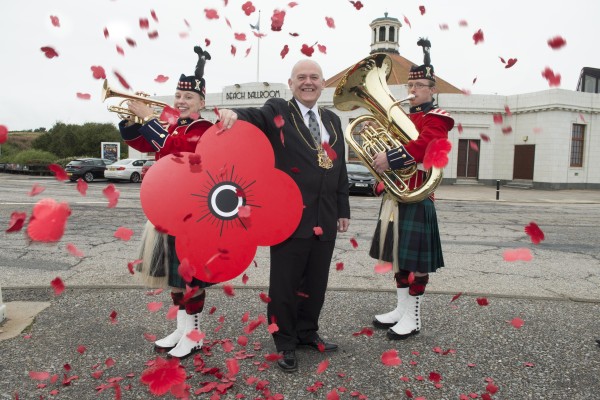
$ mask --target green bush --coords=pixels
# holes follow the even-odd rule
[[[13,163],[23,165],[46,165],[54,163],[57,158],[55,154],[45,151],[33,149],[22,151],[7,157],[6,163]]]

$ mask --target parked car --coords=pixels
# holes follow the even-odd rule
[[[146,160],[142,167],[141,172],[141,179],[142,181],[144,177],[148,170],[155,162],[155,160]]]
[[[113,160],[97,158],[85,158],[81,159],[77,159],[73,160],[66,165],[65,170],[70,181],[76,181],[80,178],[87,182],[91,182],[95,179],[104,179],[105,177],[104,173],[108,165],[113,164]]]
[[[349,194],[373,194],[373,188],[376,183],[376,180],[367,167],[362,164],[358,163],[347,163],[347,167],[349,186]]]
[[[105,177],[110,180],[127,180],[136,183],[141,181],[141,172],[143,164],[147,160],[139,159],[122,159],[108,166],[105,172]]]

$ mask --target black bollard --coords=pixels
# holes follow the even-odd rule
[[[499,200],[500,190],[500,180],[496,180],[496,200]]]

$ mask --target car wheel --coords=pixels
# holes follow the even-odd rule
[[[90,183],[88,182],[92,182],[94,180],[94,176],[92,172],[88,172],[83,175],[83,177],[84,181]]]
[[[130,180],[131,182],[136,183],[140,182],[140,176],[137,172],[133,172],[130,178]]]

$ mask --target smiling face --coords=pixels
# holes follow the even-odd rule
[[[192,91],[188,91],[176,90],[175,94],[174,105],[175,108],[180,111],[180,118],[190,118],[194,114],[200,114],[200,111],[204,108],[205,104],[204,99],[197,93]]]
[[[410,99],[409,102],[411,106],[417,106],[429,102],[433,101],[433,94],[437,92],[437,88],[435,87],[433,82],[427,79],[416,79],[408,81],[408,93],[414,95],[414,98]]]
[[[291,76],[288,82],[289,86],[292,91],[294,98],[308,108],[312,108],[316,103],[320,96],[324,86],[324,82],[321,68],[317,63],[311,60],[302,60],[297,63],[292,70]]]

